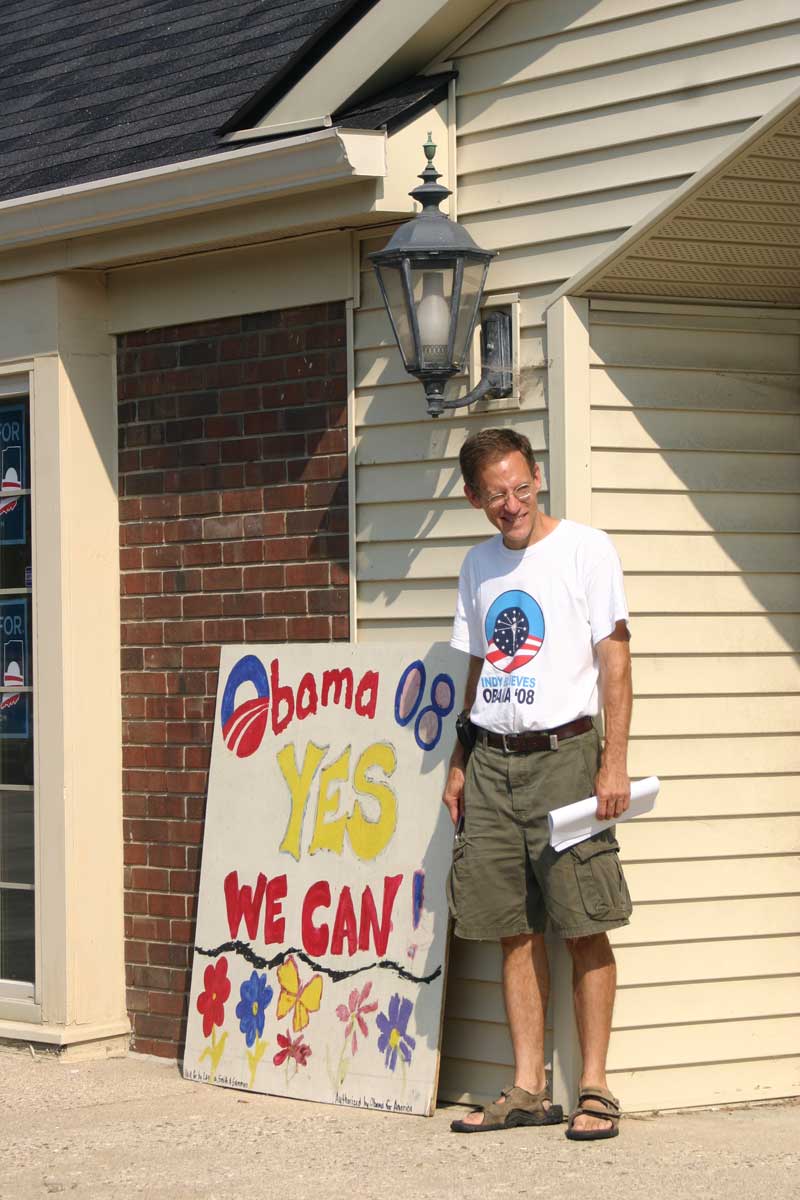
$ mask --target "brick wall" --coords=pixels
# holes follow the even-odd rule
[[[183,1043],[220,644],[224,643],[322,641],[348,638],[348,575],[345,322],[342,304],[330,304],[126,334],[118,342],[123,771],[128,1004],[138,1051],[175,1057]]]

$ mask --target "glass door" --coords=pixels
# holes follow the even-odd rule
[[[0,680],[0,997],[33,998],[35,985],[35,888],[32,657],[32,574],[29,400],[24,396],[0,397],[0,666],[2,673]]]

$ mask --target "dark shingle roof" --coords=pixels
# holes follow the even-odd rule
[[[418,113],[446,96],[449,81],[457,76],[457,72],[452,71],[428,76],[415,76],[400,83],[393,88],[352,106],[346,105],[333,115],[334,123],[356,129],[373,129],[386,128],[389,132],[412,119]]]
[[[311,62],[331,29],[364,11],[371,0],[4,0],[0,36],[0,200],[179,161],[233,147],[219,142],[218,131],[246,102],[296,71],[300,60]]]

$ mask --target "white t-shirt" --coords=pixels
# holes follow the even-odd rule
[[[485,660],[470,717],[477,725],[498,733],[552,729],[585,715],[595,716],[599,709],[596,643],[612,633],[617,622],[628,618],[620,560],[610,539],[604,532],[563,519],[549,535],[522,551],[507,549],[499,534],[469,551],[462,566],[451,646]]]

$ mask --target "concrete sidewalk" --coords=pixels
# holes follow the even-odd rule
[[[451,1195],[466,1200],[513,1196],[627,1200],[701,1197],[705,1200],[793,1200],[797,1196],[800,1149],[800,1102],[755,1107],[628,1117],[617,1140],[585,1145],[566,1142],[562,1127],[467,1136],[451,1134],[448,1123],[464,1109],[442,1106],[431,1120],[257,1096],[183,1081],[175,1064],[138,1056],[94,1062],[71,1062],[0,1048],[0,1200],[25,1200],[63,1193],[78,1200],[185,1200],[267,1200],[271,1198],[337,1200],[420,1200]]]

